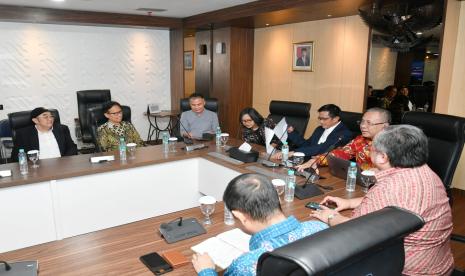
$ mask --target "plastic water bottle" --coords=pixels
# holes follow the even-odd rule
[[[27,157],[25,152],[24,149],[19,149],[18,157],[18,161],[21,175],[27,175],[28,173],[28,166]]]
[[[224,209],[224,223],[227,225],[234,225],[235,221],[232,213],[227,207],[225,204]]]
[[[293,202],[294,200],[295,187],[296,183],[296,178],[293,170],[288,170],[288,175],[286,181],[285,189],[284,200],[287,202]]]
[[[170,138],[168,133],[167,132],[163,132],[162,136],[162,140],[163,148],[164,153],[168,153],[169,151],[169,138]]]
[[[286,164],[288,160],[289,152],[289,147],[287,143],[288,142],[283,142],[283,144],[281,148],[282,156],[282,160],[284,164]]]
[[[119,151],[120,159],[121,161],[125,161],[127,160],[126,151],[126,144],[124,138],[125,137],[120,137],[119,147]]]
[[[216,146],[221,146],[221,128],[218,126],[216,129]]]
[[[357,176],[357,169],[356,164],[355,162],[351,162],[349,167],[347,171],[346,187],[346,191],[352,192],[355,191],[356,180]]]

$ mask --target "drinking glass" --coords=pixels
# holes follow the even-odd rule
[[[176,144],[178,139],[175,137],[170,137],[168,140],[169,151],[171,152],[175,152],[177,151],[176,148]]]
[[[293,155],[293,162],[294,166],[297,166],[303,163],[305,156],[305,154],[301,152],[295,152]]]
[[[370,170],[365,170],[361,172],[361,176],[362,190],[364,193],[367,193],[370,187],[371,186],[376,183],[375,172]]]
[[[212,223],[210,216],[214,211],[215,209],[215,205],[216,201],[214,197],[210,196],[204,196],[199,199],[200,207],[202,213],[205,217],[204,224],[207,225],[211,225]]]
[[[279,198],[284,192],[285,186],[285,181],[282,179],[276,178],[278,179],[272,179],[272,183],[277,192]]]
[[[129,157],[129,159],[133,159],[135,158],[135,154],[137,145],[136,143],[129,143],[125,146],[127,146],[127,150]]]
[[[31,150],[27,152],[27,157],[28,155],[29,160],[33,162],[33,164],[32,168],[37,168],[40,166],[35,163],[39,160],[39,150]]]
[[[221,147],[225,147],[227,143],[229,138],[229,134],[227,133],[221,133],[220,137]]]

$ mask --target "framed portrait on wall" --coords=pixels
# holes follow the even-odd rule
[[[314,49],[314,44],[313,40],[308,42],[304,42],[294,43],[293,46],[293,55],[292,70],[295,71],[307,71],[312,72],[313,70],[313,61],[314,57],[313,53]]]
[[[194,66],[194,51],[192,50],[190,51],[184,51],[184,70],[193,70]]]

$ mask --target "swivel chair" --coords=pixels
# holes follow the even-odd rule
[[[309,103],[298,102],[282,101],[276,101],[274,100],[270,102],[269,109],[270,114],[267,116],[277,123],[285,116],[287,124],[293,126],[295,130],[299,132],[302,135],[304,135],[310,118],[310,114],[311,104]]]
[[[102,150],[99,143],[98,142],[98,127],[103,124],[108,120],[104,115],[103,106],[99,106],[95,107],[89,108],[87,114],[88,114],[87,123],[90,127],[92,140],[91,141],[95,144],[96,148],[95,146],[97,152],[101,152]],[[122,106],[123,116],[123,121],[126,121],[131,122],[131,110],[129,106]]]
[[[361,134],[361,132],[360,127],[358,122],[362,119],[363,114],[361,113],[344,111],[340,111],[340,118],[341,120],[347,128],[351,131],[353,135],[352,138],[353,138]]]
[[[4,120],[0,120],[0,156],[4,163],[7,163],[9,158],[11,155],[11,150],[13,149],[13,145],[12,134],[8,119],[2,119]]]
[[[294,276],[307,275],[371,275],[384,276],[401,275],[404,265],[405,254],[404,249],[404,237],[424,226],[424,220],[419,216],[406,210],[395,207],[387,207],[385,208],[324,230],[315,234],[296,241],[270,252],[265,253],[259,258],[257,266],[257,275],[270,275],[279,276],[290,275]]]
[[[92,142],[92,136],[90,126],[88,123],[88,109],[93,107],[100,106],[106,102],[111,101],[111,95],[110,90],[83,90],[75,92],[77,93],[78,112],[81,130],[82,136],[82,140],[84,143],[88,143]]]

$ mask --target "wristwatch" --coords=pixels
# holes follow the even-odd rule
[[[327,222],[328,226],[331,226],[331,221],[334,217],[338,215],[337,213],[333,213],[332,215],[331,213],[328,217],[328,224]]]

